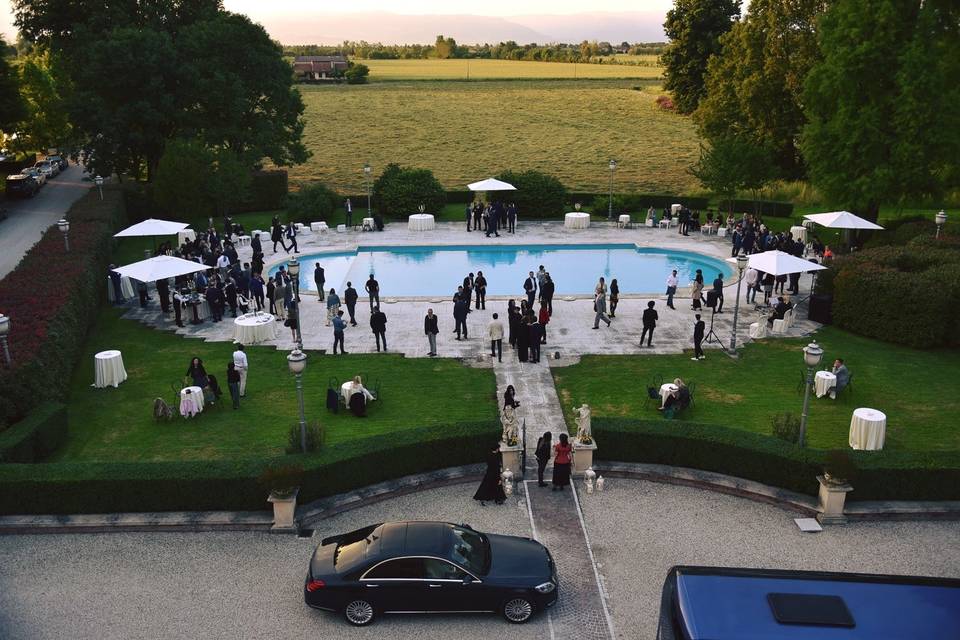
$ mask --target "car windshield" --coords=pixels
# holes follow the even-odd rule
[[[453,543],[450,553],[450,559],[466,568],[475,574],[485,574],[489,566],[490,555],[488,542],[483,535],[473,530],[455,526],[451,528],[453,535]]]

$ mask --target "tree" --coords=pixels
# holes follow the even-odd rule
[[[0,56],[0,131],[13,133],[19,124],[26,116],[27,112],[25,103],[21,96],[20,77],[16,69],[11,66],[5,56]],[[0,47],[5,47],[5,42],[0,37]]]
[[[825,196],[871,220],[876,220],[881,203],[936,196],[957,184],[957,158],[960,151],[960,118],[958,110],[960,79],[958,56],[958,7],[947,0],[837,0],[820,21],[820,40],[823,57],[806,79],[803,98],[808,124],[804,127],[801,146],[812,180]],[[939,54],[952,55],[952,60],[937,60]]]
[[[344,75],[348,84],[363,84],[367,82],[367,78],[369,74],[369,67],[364,64],[351,62],[347,70]]]
[[[664,67],[664,87],[673,93],[675,104],[681,113],[688,114],[694,112],[706,91],[704,81],[709,57],[720,52],[719,38],[731,28],[735,19],[740,15],[741,0],[676,0],[674,8],[667,12],[664,30],[671,43],[661,56],[661,63]]]
[[[516,204],[521,215],[527,218],[544,218],[559,215],[564,211],[567,195],[567,191],[563,184],[554,176],[534,170],[529,170],[524,172],[504,171],[496,177],[516,187],[517,191],[490,192],[489,197],[491,201],[512,202]]]
[[[315,182],[301,188],[299,192],[291,195],[288,207],[291,221],[299,221],[305,223],[322,220],[331,220],[340,198],[338,194],[322,183]]]
[[[429,169],[405,168],[391,162],[373,184],[373,198],[380,212],[385,216],[402,215],[417,211],[419,206],[423,204],[427,212],[437,213],[446,203],[446,191]]]
[[[701,145],[699,161],[689,170],[703,186],[723,198],[732,201],[740,190],[752,190],[755,195],[776,176],[771,160],[773,155],[771,149],[747,139],[728,136],[715,141],[708,147]]]
[[[158,164],[154,186],[154,196],[158,205],[166,212],[192,219],[211,216],[213,203],[207,190],[211,172],[212,155],[200,142],[193,140],[173,140],[167,144],[165,151]]]
[[[60,86],[62,75],[55,74],[52,69],[53,59],[49,52],[35,47],[24,60],[21,67],[21,93],[26,106],[26,114],[18,129],[17,147],[24,151],[45,150],[52,147],[67,146],[71,138],[71,130],[64,93],[68,91]]]
[[[774,150],[774,160],[785,178],[801,179],[806,170],[798,146],[799,135],[806,121],[802,106],[803,82],[812,66],[821,59],[816,30],[816,20],[825,10],[826,0],[797,0],[787,3],[777,0],[753,0],[745,17],[720,38],[721,52],[710,58],[705,79],[706,93],[694,114],[702,137],[714,141],[730,136],[747,136]]]
[[[456,56],[456,51],[457,47],[456,42],[453,38],[445,38],[441,35],[438,35],[434,45],[436,57],[440,59],[448,59]]]

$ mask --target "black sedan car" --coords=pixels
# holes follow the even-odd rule
[[[467,525],[436,522],[409,521],[376,524],[349,533],[324,539],[312,557],[304,587],[305,604],[318,609],[342,612],[348,622],[358,626],[369,624],[379,613],[440,612],[500,612],[510,623],[524,623],[535,613],[556,604],[558,580],[554,562],[547,548],[532,539],[478,532]]]

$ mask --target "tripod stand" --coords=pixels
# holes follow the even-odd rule
[[[715,303],[711,308],[711,320],[709,329],[704,339],[705,343],[711,344],[716,343],[720,345],[721,350],[726,353],[727,349],[724,347],[723,342],[715,332],[713,328],[716,311]]]

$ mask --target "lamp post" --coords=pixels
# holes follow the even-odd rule
[[[610,173],[609,186],[608,215],[608,220],[612,220],[613,214],[612,197],[614,173],[617,168],[617,164],[616,160],[612,159],[609,162],[609,169]]]
[[[944,210],[940,210],[935,216],[935,222],[937,227],[936,238],[939,238],[942,228],[946,222],[947,216]]]
[[[818,366],[823,356],[823,351],[815,341],[803,348],[804,360],[807,367],[807,374],[803,406],[800,425],[800,430],[798,443],[802,448],[805,444],[805,434],[807,425],[810,391],[813,384],[814,376],[814,368]]]
[[[298,349],[302,349],[301,320],[299,316],[299,282],[300,264],[296,257],[291,257],[287,263],[287,270],[293,282],[294,295],[292,301],[296,319],[296,325],[297,345]]]
[[[62,234],[63,234],[66,252],[70,252],[68,234],[70,225],[68,221],[64,218],[62,218],[58,221],[57,225]]]
[[[0,314],[0,343],[2,347],[6,365],[8,368],[12,366],[12,361],[8,346],[7,338],[10,328],[10,321],[8,317],[1,313]]]
[[[104,180],[100,175],[97,175],[94,180],[95,183],[98,188],[99,192],[99,196],[100,200],[103,200],[103,194],[102,187]]]
[[[744,271],[746,268],[749,260],[746,254],[742,251],[737,255],[736,262],[739,274],[737,285],[737,291],[736,298],[733,321],[733,328],[730,343],[730,355],[736,357],[737,330],[738,326],[738,315],[740,303],[740,294]]]
[[[307,355],[298,348],[292,351],[287,357],[288,365],[289,369],[295,376],[299,407],[299,422],[301,445],[301,449],[304,454],[307,451],[306,440],[306,425],[304,407],[302,380],[302,375],[306,365]]]
[[[369,181],[372,173],[372,168],[369,163],[365,163],[363,168],[365,185],[367,198],[367,217],[372,217],[371,200],[371,193]]]

